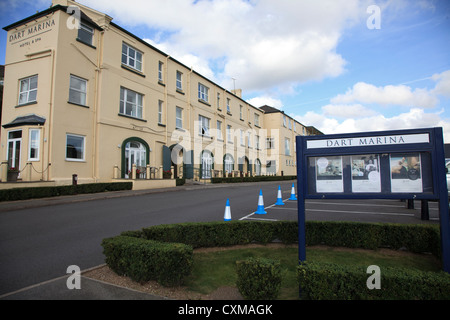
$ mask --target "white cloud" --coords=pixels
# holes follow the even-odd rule
[[[333,117],[342,118],[361,118],[375,115],[378,113],[360,104],[348,105],[338,105],[328,104],[330,105],[323,106],[322,109],[324,115]]]
[[[359,102],[369,104],[374,103],[385,106],[391,105],[426,108],[432,108],[436,106],[439,101],[432,92],[422,88],[414,89],[405,85],[389,85],[382,87],[377,87],[373,85],[362,82],[358,82],[344,94],[341,94],[331,99],[331,103],[348,103]]]
[[[364,1],[350,0],[323,0],[319,2],[283,0],[261,0],[257,1],[239,0],[172,0],[168,1],[152,0],[135,0],[121,1],[99,0],[80,0],[80,2],[112,16],[118,24],[133,25],[144,25],[154,30],[156,34],[139,35],[150,39],[153,44],[181,61],[184,56],[190,58],[195,70],[202,73],[199,68],[214,70],[216,79],[223,85],[232,85],[230,78],[235,78],[241,89],[259,91],[274,87],[291,87],[295,84],[309,81],[338,76],[344,72],[346,61],[336,50],[343,30],[357,21],[366,14]],[[213,63],[219,59],[222,63],[219,67]]]
[[[402,113],[389,117],[379,114],[365,117],[357,119],[353,118],[340,121],[334,117],[330,117],[323,113],[322,114],[311,111],[302,116],[294,116],[299,121],[314,126],[326,134],[362,132],[373,131],[395,130],[419,128],[440,127],[444,127],[444,140],[450,144],[450,119],[441,119],[442,112],[426,113],[424,109],[417,108],[413,108],[407,112]]]
[[[437,83],[434,89],[433,88],[433,93],[447,97],[450,97],[450,70],[446,70],[448,71],[443,72],[440,74],[436,74],[432,76],[432,79],[437,82]]]
[[[283,106],[283,104],[281,100],[273,98],[269,96],[258,96],[260,97],[255,97],[247,100],[248,103],[256,107],[260,107],[266,105],[282,110]]]
[[[442,107],[438,110],[439,102],[438,95],[450,97],[450,70],[426,78],[434,81],[436,86],[432,89],[420,88],[413,88],[403,85],[390,85],[379,87],[362,82],[357,83],[344,94],[340,94],[330,99],[331,103],[322,107],[321,112],[311,111],[302,116],[298,115],[294,116],[299,121],[316,127],[325,134],[391,130],[436,127],[443,127],[445,141],[450,144],[450,120]],[[397,107],[404,107],[411,106],[407,111],[396,111],[393,107],[389,109],[391,116],[384,115],[373,109],[381,105]],[[372,108],[363,104],[374,104]],[[424,110],[430,110],[434,107],[434,112]],[[404,108],[397,109],[404,110]]]

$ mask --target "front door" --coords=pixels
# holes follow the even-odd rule
[[[21,146],[22,134],[22,130],[18,130],[14,131],[10,131],[8,134],[8,153],[7,157],[8,163],[9,168],[14,168],[18,170],[20,170],[20,162]]]
[[[210,179],[211,177],[211,172],[213,168],[212,166],[213,164],[213,160],[212,155],[208,152],[203,152],[202,156],[202,160],[201,162],[202,166],[201,177],[203,179]]]
[[[126,170],[125,174],[125,178],[131,178],[132,167],[134,163],[137,168],[138,172],[137,173],[137,177],[145,175],[146,161],[146,149],[141,143],[137,142],[127,142],[125,150],[125,166]]]

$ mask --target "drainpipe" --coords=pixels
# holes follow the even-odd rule
[[[99,113],[98,111],[100,98],[98,93],[99,91],[99,86],[101,66],[101,61],[103,54],[103,49],[104,31],[102,31],[97,41],[98,41],[97,45],[99,49],[98,48],[97,60],[95,68],[95,90],[94,95],[93,118],[93,134],[92,161],[92,175],[95,183],[99,180],[99,166],[98,162],[99,144]]]
[[[49,114],[48,137],[47,141],[48,145],[47,144],[48,150],[48,160],[47,177],[47,181],[49,181],[51,176],[52,149],[52,137],[53,115],[53,110],[54,88],[54,80],[55,74],[54,76],[55,64],[55,51],[56,50],[52,49],[50,50],[51,54],[51,65],[50,69],[51,73],[50,89],[49,104]]]
[[[165,111],[165,145],[168,146],[168,88],[167,90],[168,84],[168,60],[170,59],[170,55],[168,55],[165,60],[165,64],[164,69],[165,67],[164,82],[164,97],[166,110]]]

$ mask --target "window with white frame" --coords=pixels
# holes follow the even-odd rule
[[[289,138],[285,138],[285,154],[286,156],[290,156],[290,140]]]
[[[286,116],[283,115],[283,126],[286,127],[287,127],[287,122],[286,124],[287,120]]]
[[[256,135],[255,138],[255,146],[258,151],[260,148],[260,136]]]
[[[73,161],[84,161],[85,159],[85,137],[83,136],[71,134],[66,134],[66,160]]]
[[[28,103],[35,102],[37,98],[38,77],[39,76],[36,75],[20,80],[19,97],[19,105]]]
[[[80,40],[82,42],[92,46],[93,44],[94,29],[86,24],[82,23],[80,23],[80,27],[78,30],[78,40]]]
[[[275,174],[277,170],[276,169],[276,161],[274,160],[269,160],[268,162],[267,160],[266,167],[266,172],[271,174]]]
[[[234,169],[234,159],[230,154],[226,154],[224,158],[224,171],[229,173],[230,174]]]
[[[221,140],[223,139],[222,130],[222,122],[218,120],[217,121],[217,139],[221,139]]]
[[[266,138],[266,149],[275,149],[275,138],[274,138],[268,137],[270,138]]]
[[[254,114],[254,122],[255,126],[258,126],[259,128],[260,124],[260,118],[259,114]]]
[[[219,109],[221,109],[220,106],[220,93],[217,93],[217,109],[221,110]]]
[[[136,49],[130,46],[123,42],[122,47],[122,64],[123,64],[136,70],[141,71],[142,71],[142,53]]]
[[[121,87],[120,90],[120,107],[119,114],[130,116],[136,118],[143,119],[143,95],[128,89]]]
[[[200,134],[206,136],[210,136],[210,119],[203,116],[199,115],[199,130]]]
[[[204,85],[200,83],[198,83],[198,99],[202,100],[206,102],[210,101],[208,100],[209,88]]]
[[[39,161],[40,157],[40,129],[30,129],[29,132],[29,144],[28,161]]]
[[[87,80],[81,78],[73,75],[70,75],[69,97],[69,102],[81,105],[86,105],[87,103]]]
[[[163,124],[163,106],[164,102],[162,100],[158,100],[158,124]]]
[[[245,146],[245,142],[244,133],[242,129],[240,129],[240,144],[243,146]]]
[[[251,136],[251,132],[249,131],[247,135],[248,135],[248,147],[251,148],[252,144],[251,139],[252,141]]]
[[[243,120],[243,107],[244,106],[240,105],[240,120]]]
[[[291,119],[288,119],[288,125],[289,129],[292,129],[292,123]]]
[[[231,125],[227,125],[227,142],[231,143],[233,142],[232,135],[232,129]]]
[[[183,109],[179,107],[176,107],[176,128],[178,129],[182,129],[183,127]]]
[[[226,105],[227,109],[227,113],[231,113],[230,100],[231,99],[227,98],[227,104]]]
[[[182,89],[182,73],[179,71],[177,71],[176,74],[176,88],[180,91],[182,91],[183,87]]]
[[[158,80],[159,82],[163,82],[163,71],[164,63],[160,61],[159,60],[158,69]]]

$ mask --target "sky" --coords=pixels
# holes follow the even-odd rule
[[[108,14],[117,24],[228,90],[243,89],[243,99],[257,108],[266,104],[280,109],[306,126],[314,126],[326,134],[436,127],[443,127],[445,143],[450,143],[450,0],[180,0],[78,0],[79,3]],[[0,26],[3,27],[51,6],[51,0],[0,0]],[[7,33],[0,30],[0,64],[4,64]]]

